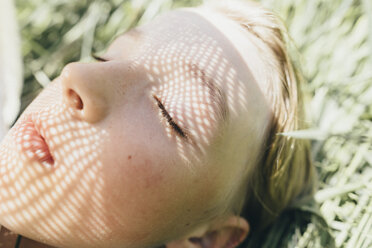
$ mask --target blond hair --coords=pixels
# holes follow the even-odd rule
[[[287,34],[286,30],[280,19],[273,13],[254,2],[244,2],[230,1],[207,4],[209,7],[237,23],[256,38],[258,44],[257,48],[261,50],[262,59],[266,67],[265,78],[259,79],[268,82],[269,87],[266,93],[271,102],[273,111],[273,117],[270,130],[267,138],[261,160],[247,180],[246,195],[243,209],[240,214],[247,218],[250,223],[252,230],[260,230],[268,226],[286,208],[306,197],[312,195],[314,188],[314,171],[310,156],[310,143],[306,140],[292,138],[281,134],[305,128],[302,98],[299,84],[302,79],[296,71],[288,55],[285,39]]]

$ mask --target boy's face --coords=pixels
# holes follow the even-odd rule
[[[222,17],[200,10],[182,10],[172,12],[117,38],[102,57],[106,62],[68,64],[60,76],[43,91],[25,112],[0,145],[0,223],[12,230],[36,240],[55,245],[78,247],[89,246],[152,247],[188,234],[201,225],[225,212],[238,187],[257,159],[270,117],[270,110],[252,72],[259,64],[256,51],[238,25],[231,23]]]

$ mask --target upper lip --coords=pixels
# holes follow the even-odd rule
[[[35,121],[37,120],[34,115],[27,115],[20,123],[19,131],[16,133],[18,134],[17,138],[17,142],[21,149],[27,152],[26,155],[30,159],[35,160],[41,163],[46,163],[50,165],[54,165],[54,157],[52,156],[48,142],[45,137],[45,133],[41,127],[42,126],[40,121]]]
[[[45,162],[51,165],[55,164],[54,163],[54,158],[51,152],[48,140],[47,141],[46,136],[45,131],[44,133],[42,128],[41,130],[41,125],[37,125],[34,119],[32,121],[34,125],[36,131],[42,140],[44,144],[45,148],[45,150],[46,154],[44,158],[45,160],[41,162]]]

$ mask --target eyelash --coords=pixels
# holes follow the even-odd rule
[[[163,116],[167,121],[168,123],[176,133],[177,133],[183,138],[187,138],[187,134],[186,133],[179,125],[174,122],[173,118],[169,115],[168,111],[167,111],[162,103],[157,96],[153,95],[153,97],[157,103],[157,104],[160,109]]]
[[[179,134],[182,138],[187,138],[187,136],[185,132],[179,125],[175,123],[173,119],[169,114],[162,103],[157,96],[153,95],[153,98],[156,100],[157,104],[161,111],[163,116],[167,121],[174,131]],[[108,60],[99,56],[92,54],[91,56],[96,60],[100,62],[107,62]]]
[[[96,60],[100,62],[107,62],[108,60],[99,56],[98,56],[94,54],[90,55]]]

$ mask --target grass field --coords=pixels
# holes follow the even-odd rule
[[[292,49],[297,64],[301,64],[306,80],[305,90],[310,102],[308,109],[311,129],[288,134],[300,138],[310,138],[313,144],[313,156],[319,175],[319,189],[315,197],[334,237],[336,247],[354,248],[359,247],[363,248],[372,247],[372,84],[372,2],[368,0],[262,0],[263,4],[278,13],[286,23],[297,49]],[[140,23],[146,22],[158,14],[176,7],[197,5],[201,1],[141,0],[124,1],[120,0],[78,0],[19,0],[16,1],[22,37],[22,50],[25,66],[25,84],[22,97],[22,109],[26,106],[43,87],[59,74],[61,69],[67,62],[79,60],[89,61],[91,53],[102,51],[115,36]],[[323,234],[310,225],[300,232],[296,233],[296,242],[288,243],[288,247],[318,247],[322,244],[316,241]]]

